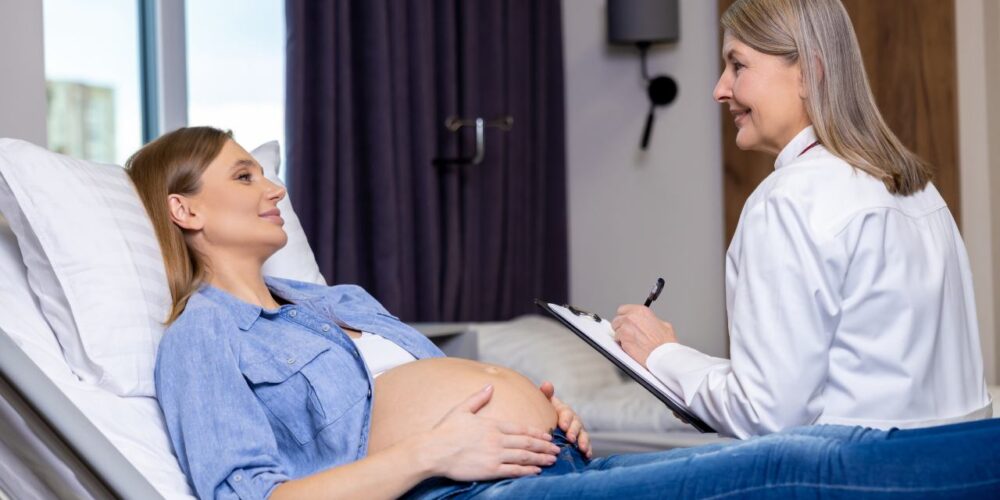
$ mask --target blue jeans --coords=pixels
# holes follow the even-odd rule
[[[587,461],[558,431],[553,440],[562,448],[556,463],[535,476],[487,482],[458,482],[436,477],[420,483],[405,496],[418,499],[463,498],[563,498],[577,500],[585,498],[693,498],[800,497],[849,498],[970,497],[987,498],[1000,496],[1000,418],[924,429],[886,431],[857,427],[833,426],[804,427],[748,440],[653,453],[614,456]]]

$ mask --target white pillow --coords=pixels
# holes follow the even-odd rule
[[[84,380],[121,395],[154,396],[153,370],[156,349],[171,302],[159,247],[147,215],[129,179],[122,167],[76,160],[19,140],[0,139],[0,211],[7,216],[27,267],[30,284],[73,372]],[[290,244],[270,259],[265,270],[281,277],[323,282],[287,197],[281,210],[286,220],[296,222],[286,227]],[[258,159],[267,173],[277,175],[277,149],[275,144],[264,149],[270,157]]]
[[[0,144],[0,211],[5,214],[17,239],[28,272],[29,284],[39,299],[42,311],[56,335],[70,368],[82,379],[109,389],[118,394],[152,394],[152,384],[142,385],[143,379],[151,377],[154,359],[151,355],[162,331],[157,322],[164,318],[170,302],[166,288],[162,260],[151,226],[127,177],[121,167],[85,162],[54,154],[23,141],[2,140]]]
[[[75,378],[65,362],[60,348],[35,299],[29,289],[27,271],[23,263],[16,238],[2,214],[0,214],[0,328],[10,336],[14,343],[30,354],[33,361],[51,378]]]

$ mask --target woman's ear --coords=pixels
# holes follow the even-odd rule
[[[168,195],[168,209],[171,221],[183,229],[194,230],[200,230],[203,226],[203,222],[200,216],[192,210],[192,200],[181,195],[175,194]]]

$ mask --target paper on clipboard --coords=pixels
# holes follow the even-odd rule
[[[603,319],[598,323],[592,317],[578,315],[559,305],[549,304],[552,310],[600,345],[603,349],[623,363],[659,390],[674,399],[678,404],[682,404],[680,398],[637,361],[627,354],[614,339],[614,333],[610,323],[607,319]]]
[[[585,336],[584,340],[590,343],[607,357],[613,357],[612,361],[648,390],[652,392],[684,420],[702,432],[716,432],[712,428],[688,410],[682,399],[661,382],[649,371],[625,352],[614,339],[614,333],[610,322],[603,318],[599,321],[595,320],[594,316],[578,314],[563,306],[538,300],[537,304],[565,324],[579,336]]]

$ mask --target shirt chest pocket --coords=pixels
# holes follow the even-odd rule
[[[349,356],[343,355],[329,345],[305,345],[283,348],[260,361],[244,364],[241,371],[262,403],[301,445],[311,442],[321,430],[336,422],[363,399],[367,392],[367,379],[363,376],[351,376],[350,363],[354,360]]]

